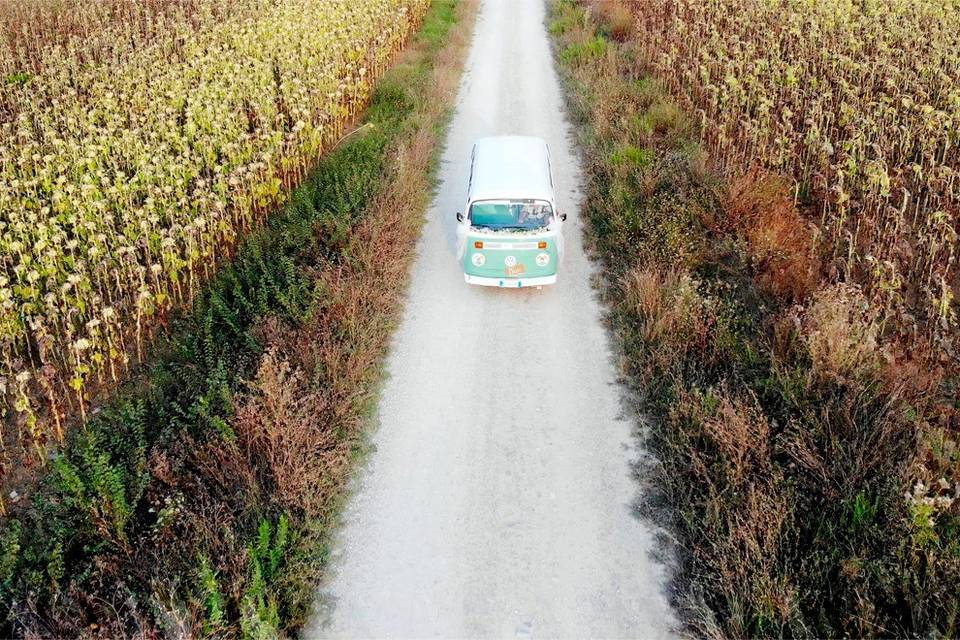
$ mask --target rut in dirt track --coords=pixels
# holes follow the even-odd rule
[[[420,241],[403,319],[393,342],[370,463],[361,471],[335,554],[332,579],[318,594],[318,614],[305,635],[339,637],[664,637],[677,627],[665,594],[665,568],[652,559],[653,531],[632,512],[638,492],[629,463],[639,455],[632,421],[624,417],[608,336],[590,282],[594,269],[583,252],[579,215],[581,174],[546,33],[545,8],[540,0],[487,0],[482,3],[443,158],[441,182]],[[455,258],[455,212],[463,210],[472,142],[478,137],[505,134],[543,136],[551,148],[559,211],[567,213],[566,252],[556,285],[539,290],[507,290],[467,286]]]

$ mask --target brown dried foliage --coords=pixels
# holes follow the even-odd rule
[[[196,26],[201,0],[98,0],[91,2],[80,0],[4,0],[0,5],[0,49],[6,49],[2,54],[18,60],[28,68],[38,71],[43,68],[45,49],[52,46],[62,46],[70,42],[82,42],[88,47],[92,38],[106,32],[116,31],[143,44],[152,40],[158,24],[168,17],[175,15],[185,18]],[[230,0],[207,5],[207,9],[217,15],[225,15],[230,7]],[[90,52],[93,56],[88,62],[95,60],[100,52],[95,48]]]
[[[646,349],[651,371],[665,371],[680,355],[688,353],[704,353],[710,350],[710,329],[715,320],[710,303],[698,293],[696,281],[686,272],[679,270],[662,271],[645,267],[638,267],[625,274],[621,281],[623,298],[620,304],[621,310],[634,320],[634,327],[640,343]]]
[[[701,515],[696,522],[688,522],[699,542],[689,549],[703,565],[712,567],[712,575],[717,582],[714,588],[721,593],[727,616],[722,622],[707,617],[692,622],[705,636],[748,637],[753,631],[752,625],[758,604],[771,619],[782,625],[796,613],[795,588],[786,576],[778,558],[782,538],[791,516],[791,497],[778,486],[783,477],[774,463],[770,424],[754,398],[734,396],[725,390],[705,396],[685,392],[677,401],[668,418],[690,441],[676,452],[685,457],[692,475],[688,480],[697,483]]]
[[[819,283],[819,265],[815,251],[810,224],[801,217],[784,180],[756,169],[730,180],[724,206],[726,217],[725,224],[729,230],[742,236],[746,242],[758,282],[766,290],[788,303],[803,301]]]
[[[610,37],[617,42],[626,42],[634,32],[635,20],[631,11],[621,0],[592,0],[590,5],[597,14],[600,21],[605,27]]]
[[[650,432],[660,463],[659,492],[671,509],[656,514],[673,519],[682,546],[681,599],[694,631],[709,637],[954,634],[957,626],[957,540],[960,469],[955,354],[922,317],[904,311],[919,300],[900,300],[916,283],[897,282],[904,273],[877,259],[870,264],[888,274],[884,287],[874,287],[846,267],[797,204],[810,205],[804,182],[752,168],[758,161],[734,134],[727,138],[728,157],[710,157],[695,143],[700,134],[677,124],[686,118],[710,128],[710,114],[690,109],[682,96],[668,96],[683,77],[664,78],[640,53],[669,47],[670,39],[646,42],[638,29],[623,45],[611,41],[611,28],[597,2],[560,2],[554,29],[591,160],[588,209],[595,243],[613,283],[608,290],[623,348],[623,372],[638,385],[646,409],[661,417]],[[649,150],[639,171],[618,166],[622,149]],[[593,57],[563,53],[584,51],[606,33],[608,39]],[[865,233],[886,233],[865,218],[849,217]],[[684,255],[670,239],[678,237],[697,250]],[[951,246],[953,235],[944,231],[937,242]],[[738,3],[700,3],[714,10]]]

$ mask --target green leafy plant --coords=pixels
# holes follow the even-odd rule
[[[267,520],[261,520],[255,541],[249,548],[250,560],[250,575],[248,585],[242,599],[243,616],[241,620],[241,627],[246,638],[270,638],[277,634],[280,624],[277,597],[273,590],[279,575],[289,541],[289,522],[286,514],[280,514],[275,527]]]
[[[225,620],[225,600],[218,583],[217,576],[210,566],[209,561],[205,555],[199,555],[199,561],[198,578],[206,615],[204,626],[205,633],[211,635],[220,631]]]

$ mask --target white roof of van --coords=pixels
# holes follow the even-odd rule
[[[550,174],[548,149],[545,140],[530,136],[498,136],[482,138],[476,141],[472,181],[470,187],[469,200],[528,199],[553,200],[553,190]]]

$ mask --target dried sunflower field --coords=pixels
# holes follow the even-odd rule
[[[655,69],[676,99],[699,116],[706,147],[715,161],[728,168],[755,165],[793,179],[795,197],[819,207],[819,241],[832,260],[833,277],[860,281],[883,312],[883,323],[950,349],[957,320],[958,265],[955,253],[960,211],[960,5],[954,0],[834,1],[830,2],[747,0],[643,0],[632,4],[640,60]]]
[[[148,339],[176,308],[188,303],[245,231],[258,225],[324,152],[341,138],[352,117],[367,103],[372,83],[425,12],[428,0],[285,0],[183,0],[130,3],[113,0],[95,3],[13,0],[0,6],[0,352],[0,392],[5,404],[4,456],[18,456],[26,448],[42,454],[48,442],[62,440],[67,416],[84,416],[93,393],[116,383],[143,355]]]

